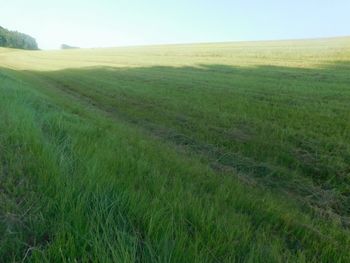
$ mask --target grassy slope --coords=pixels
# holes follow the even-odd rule
[[[296,260],[301,261],[350,261],[349,216],[350,109],[348,103],[350,96],[350,38],[303,41],[231,43],[198,45],[31,52],[0,49],[0,174],[1,178],[0,229],[0,257],[10,261],[24,259],[30,261],[69,261],[75,259],[109,261],[188,262],[249,260],[256,262]]]

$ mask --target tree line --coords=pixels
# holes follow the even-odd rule
[[[36,40],[32,37],[23,33],[22,33],[15,31],[10,31],[0,26],[0,47],[4,47],[21,49],[32,50],[38,50],[38,46]]]
[[[79,47],[71,46],[66,44],[62,44],[61,47],[61,49],[79,49]]]

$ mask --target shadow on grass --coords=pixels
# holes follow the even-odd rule
[[[73,103],[80,103],[86,107],[94,108],[114,120],[126,123],[178,148],[179,152],[187,154],[195,154],[219,173],[238,176],[242,180],[251,184],[270,187],[289,194],[322,211],[331,211],[345,217],[350,216],[350,108],[348,103],[350,99],[350,62],[338,62],[314,69],[292,68],[272,66],[259,66],[248,68],[219,65],[200,65],[196,67],[173,67],[123,68],[101,67],[62,70],[49,72],[28,71],[16,72],[25,75],[28,81],[40,83],[39,91],[48,93],[57,92]],[[0,78],[12,77],[9,69],[0,70]]]

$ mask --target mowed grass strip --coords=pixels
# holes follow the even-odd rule
[[[347,102],[350,98],[349,79],[344,70],[338,69],[336,65],[330,65],[325,68],[312,70],[306,69],[271,67],[262,67],[242,69],[233,67],[215,65],[211,66],[177,68],[161,67],[122,69],[111,68],[72,70],[40,73],[50,84],[72,96],[102,110],[120,120],[135,124],[154,135],[203,156],[205,161],[218,168],[226,169],[230,168],[248,177],[294,194],[312,206],[346,217],[349,216],[349,162],[350,156],[349,143],[350,117]]]
[[[349,125],[347,59],[349,54],[345,39],[299,43],[296,49],[286,48],[285,43],[265,44],[242,44],[239,50],[256,50],[254,54],[270,54],[271,60],[256,57],[256,64],[274,64],[275,59],[284,58],[277,64],[288,64],[287,57],[293,65],[271,65],[242,67],[217,63],[216,54],[225,47],[197,48],[186,56],[172,67],[166,65],[178,52],[187,53],[192,47],[154,48],[148,54],[145,49],[109,50],[108,65],[99,61],[104,50],[88,51],[96,54],[95,68],[80,68],[73,62],[75,69],[57,68],[57,58],[61,53],[13,52],[13,58],[21,58],[23,67],[36,58],[38,63],[32,70],[19,67],[20,60],[10,60],[10,53],[4,53],[4,67],[0,71],[0,112],[1,223],[0,256],[6,262],[18,261],[43,262],[63,261],[140,262],[225,262],[243,261],[260,262],[346,262],[350,260],[348,219]],[[311,51],[319,43],[325,57],[317,67],[302,68],[293,60],[300,54],[300,61],[307,58]],[[84,51],[70,51],[71,59],[63,51],[60,63],[69,66],[75,55],[84,67]],[[121,53],[133,66],[116,66]],[[195,50],[210,60],[212,64],[200,64]],[[44,59],[48,69],[55,66],[58,71],[38,70]],[[238,53],[229,53],[225,61],[234,61]],[[143,58],[148,62],[139,67],[134,66]],[[246,56],[252,65],[255,59]],[[190,61],[194,65],[179,65]],[[331,61],[333,53],[337,61]],[[234,45],[226,48],[236,49]]]

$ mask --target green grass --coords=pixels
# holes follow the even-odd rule
[[[55,51],[21,51],[0,48],[0,258],[2,262],[283,262],[350,262],[350,38],[317,40],[233,43]]]

